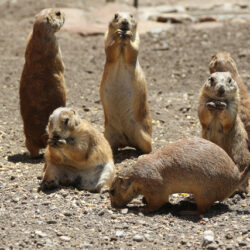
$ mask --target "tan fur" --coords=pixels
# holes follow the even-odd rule
[[[210,73],[219,72],[230,72],[233,78],[237,83],[239,88],[241,101],[240,102],[240,110],[239,114],[248,134],[248,138],[250,141],[250,98],[249,98],[247,89],[240,75],[239,75],[237,67],[235,62],[232,58],[230,54],[230,53],[223,51],[224,52],[219,52],[214,55],[209,65]],[[249,144],[249,151],[250,149],[250,142]]]
[[[161,150],[153,154],[148,155],[138,160],[134,166],[124,169],[115,177],[110,190],[111,205],[115,207],[120,207],[125,205],[141,193],[145,197],[147,204],[146,209],[150,211],[156,210],[163,206],[168,200],[169,194],[185,192],[194,194],[197,205],[198,212],[202,213],[207,211],[215,201],[221,201],[230,196],[233,192],[249,175],[249,166],[241,174],[226,152],[215,144],[201,138],[188,138],[179,140],[167,146]]]
[[[49,136],[48,145],[45,154],[45,161],[44,174],[42,182],[42,189],[49,189],[59,185],[74,185],[79,188],[98,192],[105,187],[109,187],[114,176],[115,167],[114,167],[112,151],[109,144],[102,134],[86,121],[80,119],[78,115],[73,109],[67,108],[59,108],[54,111],[50,117],[48,126]]]
[[[25,55],[25,62],[20,82],[20,110],[24,125],[24,133],[26,137],[26,146],[30,153],[31,158],[39,155],[39,149],[46,148],[48,136],[45,131],[49,116],[56,107],[65,106],[66,102],[66,90],[63,73],[64,71],[64,67],[59,46],[55,34],[62,26],[64,24],[65,16],[61,11],[53,9],[43,9],[37,16],[33,27],[33,31],[28,38],[28,40]]]
[[[200,96],[198,113],[202,128],[202,137],[213,142],[223,148],[235,162],[241,171],[247,167],[250,163],[250,154],[247,143],[248,137],[243,124],[238,115],[238,110],[240,101],[239,94],[239,90],[237,84],[229,72],[216,72],[211,75],[204,85],[201,91]],[[243,191],[247,191],[247,187],[246,187],[241,189]],[[247,183],[244,185],[247,186]]]
[[[137,24],[132,15],[125,13],[117,13],[110,23],[108,31],[105,37],[105,42],[106,62],[100,88],[100,94],[105,116],[105,136],[114,150],[120,147],[131,146],[138,148],[145,153],[151,152],[152,148],[152,120],[147,98],[147,88],[144,73],[138,61],[139,37],[137,30]]]

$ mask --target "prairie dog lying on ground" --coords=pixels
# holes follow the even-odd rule
[[[137,31],[137,24],[132,14],[119,12],[115,14],[114,18],[110,22],[108,31],[105,37],[105,42],[106,62],[100,87],[100,94],[104,112],[105,120],[105,136],[114,150],[120,147],[131,146],[138,148],[144,153],[149,153],[152,149],[152,120],[147,98],[147,86],[144,73],[138,61],[139,35]]]
[[[202,137],[213,142],[223,148],[233,160],[242,172],[250,163],[250,153],[248,149],[248,137],[243,124],[238,114],[239,104],[240,104],[239,91],[236,81],[231,76],[230,72],[217,72],[212,74],[205,83],[201,91],[200,96],[198,112],[199,117],[202,127]],[[241,191],[247,192],[247,181]]]
[[[19,91],[20,97],[20,109],[24,127],[24,132],[26,139],[26,146],[30,154],[30,157],[37,157],[39,154],[39,150],[46,147],[48,136],[46,132],[46,128],[50,114],[57,108],[66,104],[66,90],[63,73],[64,71],[64,67],[59,46],[55,34],[63,26],[65,19],[64,13],[59,10],[53,9],[45,9],[36,15],[36,19],[33,27],[33,31],[30,35],[28,39],[25,55],[25,62],[20,82],[20,87]]]
[[[232,76],[232,77],[237,83],[239,88],[240,96],[240,104],[239,115],[243,123],[248,134],[248,140],[250,141],[250,98],[249,98],[247,89],[240,75],[239,75],[237,67],[235,62],[231,56],[230,53],[223,51],[224,52],[219,52],[214,55],[209,65],[210,73],[219,72],[230,72]],[[249,143],[249,151],[250,149],[250,142]]]
[[[48,126],[49,136],[48,145],[45,154],[45,161],[44,174],[41,186],[43,190],[57,187],[59,184],[64,185],[72,185],[78,188],[98,192],[105,187],[109,187],[113,179],[115,170],[113,159],[112,151],[109,144],[101,133],[85,120],[81,120],[76,112],[70,108],[59,108],[54,111],[50,117]]]
[[[200,138],[190,138],[188,139],[182,139],[170,144],[161,150],[153,154],[147,155],[141,159],[139,159],[135,165],[118,173],[113,182],[110,189],[110,193],[111,205],[115,207],[121,207],[127,204],[134,198],[141,194],[145,197],[147,204],[146,209],[150,211],[155,211],[164,205],[168,200],[169,194],[185,192],[194,194],[197,205],[198,212],[201,213],[207,212],[212,204],[216,201],[221,201],[230,196],[238,187],[242,183],[249,177],[250,164],[241,174],[232,160],[224,150],[215,144],[207,140]]]

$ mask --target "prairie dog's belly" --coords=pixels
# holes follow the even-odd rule
[[[213,119],[208,126],[205,134],[207,139],[222,147],[226,144],[225,143],[226,135],[225,135],[223,130],[223,126],[220,121],[219,118],[215,114]]]
[[[129,123],[134,122],[134,113],[133,109],[134,97],[134,92],[135,70],[127,67],[118,63],[117,62],[114,66],[110,67],[107,76],[103,94],[104,98],[104,102],[107,110],[106,110],[108,117],[109,123],[116,127],[120,128],[125,126]]]

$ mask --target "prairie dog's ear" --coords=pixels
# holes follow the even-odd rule
[[[67,117],[64,122],[66,126],[69,126],[67,127],[71,130],[73,130],[78,126],[79,126],[81,122],[81,120],[77,113],[74,109],[70,109],[70,112],[71,114],[67,116]]]
[[[123,190],[124,189],[127,190],[131,184],[131,180],[127,177],[120,176],[118,177],[119,183],[119,184]]]

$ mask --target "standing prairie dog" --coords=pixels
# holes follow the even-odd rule
[[[241,174],[232,160],[224,150],[213,143],[203,139],[194,137],[196,138],[182,139],[172,143],[156,153],[148,155],[138,160],[134,166],[128,168],[124,168],[115,178],[112,184],[109,192],[112,206],[117,207],[121,207],[125,205],[141,193],[146,200],[147,204],[146,209],[150,211],[154,211],[158,209],[168,202],[169,194],[185,192],[194,194],[197,205],[197,209],[199,213],[207,212],[212,204],[216,201],[221,201],[230,196],[238,186],[248,178],[250,173],[250,164]]]
[[[250,163],[250,153],[248,149],[248,137],[243,124],[238,114],[238,110],[240,101],[239,93],[239,89],[235,80],[234,80],[229,72],[217,72],[212,74],[205,83],[201,91],[200,96],[198,112],[199,117],[202,127],[202,137],[213,142],[223,148],[230,156],[242,172]],[[240,190],[247,192],[247,187]]]
[[[63,26],[65,19],[64,13],[59,10],[51,9],[45,9],[37,14],[33,28],[33,32],[29,35],[25,55],[25,62],[20,82],[20,87],[19,91],[20,97],[20,109],[24,127],[24,132],[26,139],[26,146],[30,154],[30,157],[37,157],[39,154],[39,150],[46,147],[48,136],[46,132],[46,128],[50,114],[57,108],[66,104],[66,90],[63,73],[64,71],[64,67],[59,46],[55,34]]]
[[[116,13],[111,21],[107,32],[105,36],[105,43],[106,61],[101,83],[100,88],[100,94],[105,116],[105,136],[114,150],[120,147],[131,146],[136,147],[146,154],[152,151],[152,120],[147,98],[147,86],[144,73],[138,61],[139,35],[137,31],[137,24],[132,14],[124,13]]]
[[[76,112],[70,108],[57,108],[52,114],[49,119],[48,130],[49,134],[48,145],[45,152],[45,159],[44,174],[41,187],[44,190],[53,188],[59,185],[73,185],[81,189],[98,192],[105,188],[110,186],[114,176],[115,167],[114,167],[112,151],[109,144],[101,133],[85,120],[81,120]]]
[[[230,53],[223,51],[224,52],[219,52],[214,55],[209,65],[210,73],[219,72],[230,72],[232,76],[232,77],[237,83],[239,88],[240,96],[240,110],[239,114],[248,134],[248,138],[250,141],[250,98],[249,98],[247,89],[240,75],[239,75],[237,67],[235,62],[232,58],[230,54]],[[249,145],[249,150],[250,148],[250,143]]]

